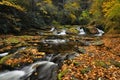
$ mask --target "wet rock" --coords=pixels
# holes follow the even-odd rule
[[[32,68],[38,67],[36,68],[35,73],[32,74],[27,80],[29,79],[29,80],[57,80],[57,70],[58,70],[58,67],[57,64],[54,63],[53,62],[49,62],[49,61],[42,61],[37,63],[35,63],[32,65]],[[35,74],[36,73],[36,74]],[[36,75],[36,76],[35,76]]]
[[[69,28],[66,32],[67,34],[72,35],[78,34],[79,31],[74,27]]]
[[[14,70],[16,69],[8,65],[2,64],[0,64],[0,71],[9,70],[11,71]]]
[[[80,55],[78,54],[80,53],[74,52],[70,53],[68,53],[66,57],[67,60],[71,60]]]
[[[48,53],[60,53],[68,51],[72,50],[70,51],[72,51],[74,47],[75,44],[71,42],[65,42],[65,44],[63,40],[63,43],[54,44],[50,42],[48,43],[41,43],[38,48],[39,50],[40,51]]]
[[[97,29],[97,28],[94,27],[94,26],[90,26],[86,29],[88,29],[88,33],[93,34],[98,34],[99,33]]]
[[[64,61],[67,60],[71,60],[75,58],[77,56],[79,56],[79,53],[75,52],[67,52],[65,53],[60,53],[55,55],[53,54],[50,59],[51,62],[57,63],[59,67],[61,67]]]
[[[80,45],[81,46],[89,46],[90,44],[90,42],[89,41],[81,40],[77,40],[77,41]]]
[[[86,53],[86,50],[84,48],[78,47],[77,47],[75,51],[79,53]]]

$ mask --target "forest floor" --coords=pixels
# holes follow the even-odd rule
[[[62,80],[120,80],[120,35],[106,35],[102,37],[102,41],[104,42],[104,45],[100,46],[87,46],[83,47],[86,49],[86,54],[80,54],[79,56],[72,60],[66,60],[60,71],[58,78]]]

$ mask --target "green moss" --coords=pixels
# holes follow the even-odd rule
[[[96,61],[95,65],[96,63],[96,66],[100,66],[104,68],[108,68],[110,66],[108,65],[103,61]]]
[[[114,61],[116,60],[112,60],[109,62],[115,66],[120,68],[120,62]]]
[[[81,70],[82,75],[83,74],[89,73],[88,72],[92,69],[89,67],[87,67]]]
[[[78,66],[82,63],[78,62],[74,62],[74,64],[73,62],[74,66]]]
[[[10,58],[12,55],[13,57],[13,54],[9,54],[11,55],[8,55],[4,57],[0,60],[0,64],[4,63],[4,62]]]
[[[11,3],[7,1],[2,1],[1,3],[0,1],[0,5],[4,5],[16,8],[17,9],[23,11],[25,11],[25,9],[18,5],[16,5],[13,3]]]
[[[25,40],[32,39],[32,36],[24,35],[22,36],[18,36],[18,38],[21,38]]]
[[[25,35],[23,36],[11,37],[4,40],[4,42],[8,44],[13,44],[11,43],[15,44],[14,43],[16,44],[18,43],[22,43],[26,40],[28,40],[32,39],[32,36],[29,36]],[[21,40],[22,40],[22,41],[21,42]]]
[[[70,27],[68,31],[71,33],[77,34],[78,32],[78,31],[75,27],[71,27],[71,29]]]
[[[62,77],[69,71],[67,70],[63,70],[65,71],[61,71],[58,75],[58,80],[62,80]]]
[[[14,44],[15,43],[16,44],[20,42],[20,40],[19,39],[14,37],[9,37],[11,38],[7,38],[5,41],[5,43],[10,44]]]

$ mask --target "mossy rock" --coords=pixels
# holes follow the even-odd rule
[[[80,32],[74,27],[72,27],[68,29],[67,32],[69,34],[78,34]]]
[[[87,29],[87,33],[92,34],[97,34],[98,32],[97,28],[93,26],[89,26],[85,29]]]

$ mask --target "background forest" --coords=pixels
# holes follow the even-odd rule
[[[120,33],[120,0],[0,0],[0,33],[18,33],[27,29],[33,28],[38,29],[54,25],[54,26],[63,25],[83,25],[86,27],[89,25],[96,25],[97,27],[101,27],[108,33]]]

